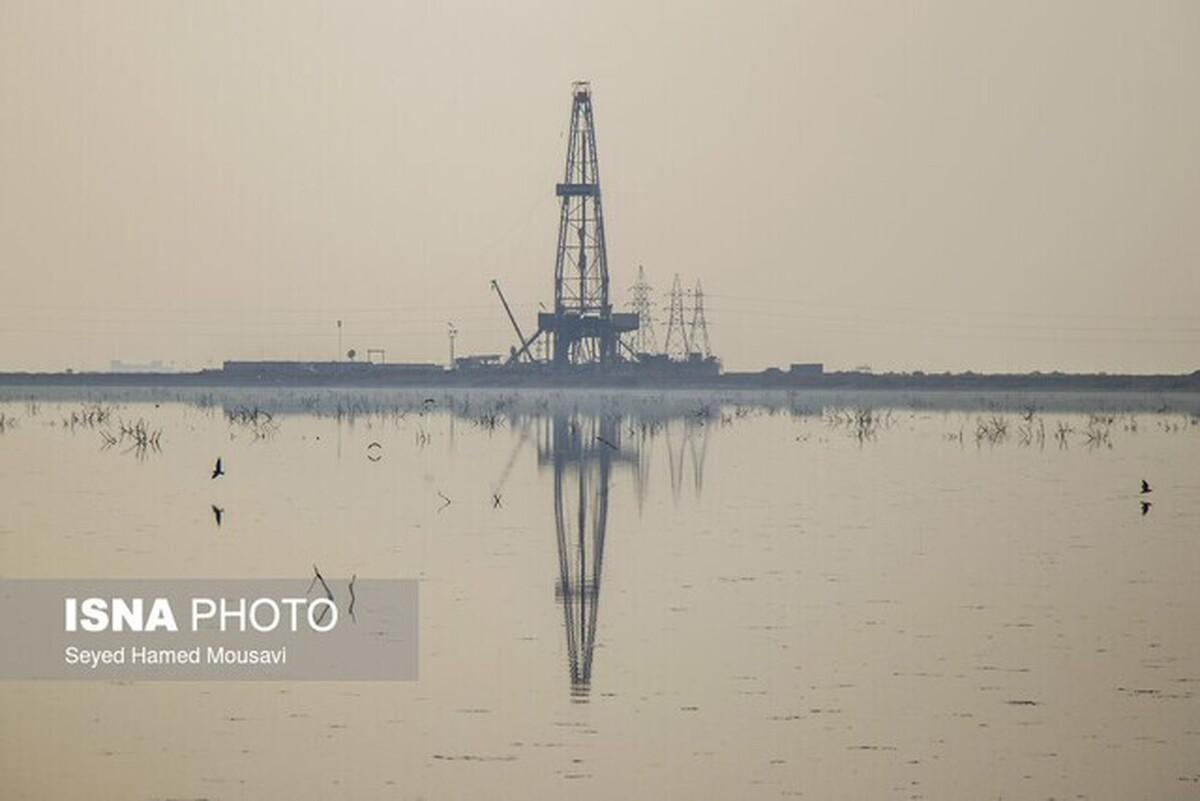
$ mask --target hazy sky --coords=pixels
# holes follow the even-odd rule
[[[488,283],[496,276],[530,329],[538,301],[550,302],[557,218],[553,187],[562,170],[572,80],[592,80],[614,297],[623,299],[641,263],[664,304],[672,276],[704,282],[713,347],[732,370],[803,361],[891,369],[1192,371],[1200,361],[1200,3],[1017,2],[991,3],[596,3],[18,2],[0,1],[0,369],[107,368],[110,359],[161,360],[196,367],[230,358],[334,358],[337,318],[345,320],[345,348],[385,347],[389,360],[445,360],[447,320],[459,327],[458,353],[506,351],[514,338]]]

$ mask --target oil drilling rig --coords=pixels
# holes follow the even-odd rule
[[[593,108],[590,82],[574,82],[572,86],[572,107],[564,177],[555,190],[560,200],[560,215],[554,277],[554,309],[539,313],[537,331],[526,340],[513,320],[521,345],[509,358],[509,364],[532,356],[531,346],[540,338],[545,338],[551,364],[556,367],[576,365],[612,365],[634,354],[620,336],[638,329],[638,314],[613,311],[611,299]],[[492,282],[508,311],[508,306],[497,284]]]
[[[670,318],[664,348],[659,352],[653,332],[653,310],[644,269],[639,267],[637,282],[631,286],[632,303],[628,311],[613,311],[593,107],[590,83],[581,81],[572,84],[572,106],[563,180],[554,187],[560,208],[554,275],[554,308],[539,312],[536,330],[527,338],[496,279],[491,282],[518,339],[505,364],[527,363],[557,370],[592,367],[642,375],[668,375],[686,378],[720,373],[720,362],[710,352],[704,310],[704,294],[697,281],[695,291],[683,292],[677,275],[671,296]],[[473,364],[487,358],[489,365],[499,363],[500,356],[474,357]],[[685,318],[686,302],[691,301],[692,321],[689,329]]]

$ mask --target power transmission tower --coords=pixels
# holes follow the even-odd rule
[[[666,354],[673,360],[686,360],[690,349],[688,341],[688,333],[684,320],[684,301],[679,276],[675,274],[668,307],[668,327],[664,347]]]
[[[693,294],[692,316],[688,338],[689,348],[689,353],[698,353],[704,358],[709,358],[711,354],[704,307],[704,296],[701,282],[697,280]]]
[[[631,286],[630,291],[631,298],[630,309],[638,318],[638,327],[633,336],[634,349],[636,353],[654,353],[657,349],[657,341],[653,321],[652,289],[645,277],[644,267],[639,265],[637,281]]]

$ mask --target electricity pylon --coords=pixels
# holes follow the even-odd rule
[[[688,333],[684,320],[684,301],[679,276],[675,274],[668,306],[668,327],[664,347],[666,354],[673,360],[685,360],[690,350],[688,339]]]
[[[653,322],[653,312],[652,289],[645,277],[644,267],[639,265],[637,281],[631,286],[630,291],[631,298],[630,309],[638,318],[638,327],[633,336],[633,346],[636,353],[654,353],[657,349],[657,340]]]
[[[709,358],[711,354],[704,305],[704,296],[701,282],[697,280],[693,294],[692,316],[688,336],[689,353],[698,353],[704,358]]]

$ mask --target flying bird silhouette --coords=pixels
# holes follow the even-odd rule
[[[1141,482],[1141,494],[1146,494],[1152,492],[1152,489],[1148,483],[1144,478]]]
[[[214,479],[225,474],[222,465],[222,461],[220,457],[216,461],[215,466],[212,473],[211,478]]]
[[[1147,515],[1153,503],[1143,500],[1141,503],[1141,512],[1142,516]]]
[[[211,507],[214,515],[215,521],[217,526],[220,527],[222,523],[222,518],[224,513],[224,509],[219,507],[214,504]]]

